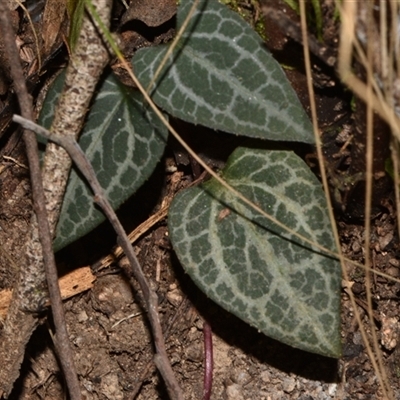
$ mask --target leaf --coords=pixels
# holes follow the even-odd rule
[[[58,36],[65,33],[60,31],[62,31],[62,25],[65,19],[66,4],[65,0],[47,0],[45,3],[42,22],[42,28],[41,32],[43,40],[43,45],[42,53],[45,59],[49,56]]]
[[[290,234],[251,209],[215,180],[211,179],[200,187],[190,188],[178,194],[171,205],[169,213],[169,232],[173,246],[182,265],[198,287],[219,305],[269,336],[296,348],[334,358],[339,357],[341,352],[340,337],[340,295],[341,273],[339,263]],[[324,195],[320,184],[304,162],[292,152],[238,148],[230,157],[222,175],[223,179],[278,220],[294,231],[330,249],[335,248]]]
[[[71,51],[73,52],[80,34],[81,29],[83,22],[83,18],[85,10],[85,0],[67,0],[67,8],[71,23],[70,24],[69,43]]]
[[[165,23],[175,15],[177,7],[176,0],[137,0],[130,3],[128,8],[121,18],[121,24],[123,25],[130,21],[135,20],[141,21],[150,27],[157,27]]]
[[[160,76],[153,98],[156,103],[172,115],[186,121],[236,134],[269,140],[292,141],[314,143],[312,126],[297,97],[280,66],[266,49],[261,39],[243,19],[223,5],[214,0],[201,0],[197,10]],[[148,86],[167,50],[166,46],[140,49],[133,58],[132,62],[136,75],[144,87]],[[181,1],[177,17],[177,30],[182,25],[194,1]]]
[[[91,108],[79,142],[92,164],[100,183],[105,190],[107,196],[114,208],[119,206],[139,188],[152,173],[163,153],[168,132],[152,111],[143,112],[143,103],[141,95],[137,92],[127,88],[110,75],[101,85]],[[101,223],[104,219],[103,214],[93,206],[93,193],[73,169],[70,176],[58,224],[54,248],[58,250],[88,233]],[[54,113],[54,108],[61,90],[64,77],[60,76],[48,92],[40,118],[40,123],[49,129]]]

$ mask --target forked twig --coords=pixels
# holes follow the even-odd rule
[[[176,379],[166,353],[165,345],[158,312],[158,299],[156,294],[152,289],[148,281],[143,272],[131,245],[129,239],[113,209],[105,196],[102,188],[98,181],[93,168],[86,156],[74,138],[67,136],[63,136],[55,135],[38,125],[20,116],[14,115],[13,120],[21,125],[25,128],[33,131],[38,134],[63,147],[67,152],[80,171],[88,182],[94,194],[94,201],[100,206],[115,230],[118,236],[120,245],[123,249],[131,265],[133,274],[139,283],[145,299],[150,323],[152,328],[156,351],[154,359],[155,363],[163,378],[170,396],[173,399],[183,399],[183,393]]]
[[[76,400],[81,399],[79,384],[73,359],[73,354],[70,346],[59,287],[54,254],[52,248],[52,238],[48,221],[46,207],[46,200],[42,182],[37,141],[32,132],[24,131],[23,137],[29,162],[34,209],[36,214],[40,244],[42,248],[43,259],[51,302],[54,321],[56,328],[59,355],[62,368],[65,376],[71,399]],[[22,361],[23,355],[21,348],[25,348],[25,342],[13,352],[6,348],[9,340],[15,341],[16,337],[24,341],[29,339],[31,333],[37,325],[37,316],[18,308],[21,293],[19,284],[13,295],[17,300],[12,303],[13,312],[9,313],[10,317],[6,321],[4,329],[4,339],[1,345],[2,354],[7,351],[14,360],[2,360],[6,364],[4,379],[0,383],[0,395],[8,396],[11,390]],[[12,26],[8,8],[5,2],[0,2],[0,29],[3,41],[8,57],[15,90],[18,98],[22,114],[29,119],[33,119],[33,110],[32,101],[27,89],[18,51],[15,42],[15,36]],[[13,332],[18,325],[27,332]],[[29,270],[30,265],[20,267]]]

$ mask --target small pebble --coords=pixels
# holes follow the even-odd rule
[[[391,241],[392,241],[393,237],[393,233],[391,232],[390,232],[385,235],[386,236],[379,237],[378,242],[379,240],[379,245],[381,250],[384,250]]]
[[[78,322],[85,322],[88,318],[88,316],[85,310],[83,310],[78,314],[77,318]]]
[[[77,336],[73,341],[73,342],[77,347],[81,347],[84,342],[84,338],[81,336]]]
[[[352,251],[355,253],[357,253],[361,251],[361,247],[359,242],[358,241],[354,241],[356,242],[353,242],[352,247]]]
[[[180,303],[181,303],[183,298],[179,289],[176,288],[171,290],[166,294],[167,299],[173,306],[178,307]]]
[[[282,383],[282,388],[285,393],[292,393],[296,386],[296,381],[291,377],[287,377],[289,378],[284,379]]]
[[[242,400],[243,398],[243,393],[242,393],[240,385],[236,384],[232,384],[226,387],[226,400]]]
[[[334,396],[335,395],[338,388],[338,385],[335,383],[328,385],[328,393],[330,396]]]
[[[269,383],[270,381],[270,372],[266,370],[266,371],[261,372],[261,375],[260,376],[262,381],[266,383]]]
[[[363,345],[364,343],[360,332],[358,331],[353,334],[353,343],[357,345]]]

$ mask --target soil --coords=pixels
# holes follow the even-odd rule
[[[346,267],[350,280],[343,281],[342,300],[342,326],[343,356],[339,361],[300,351],[268,338],[211,302],[193,283],[180,266],[169,243],[165,218],[147,230],[134,245],[137,254],[145,273],[154,286],[159,297],[161,318],[170,360],[187,399],[203,398],[204,349],[203,326],[206,321],[212,328],[214,364],[211,398],[231,400],[248,399],[296,399],[300,400],[351,399],[383,399],[377,377],[365,348],[349,297],[350,290],[356,297],[357,307],[368,334],[372,334],[368,321],[364,273],[349,263]],[[66,319],[83,393],[89,399],[168,399],[167,393],[152,361],[154,350],[142,298],[136,284],[128,281],[123,274],[118,260],[106,265],[100,261],[112,250],[116,239],[107,223],[86,238],[56,255],[62,272],[89,264],[96,279],[92,289],[65,301]],[[342,180],[351,162],[351,154],[347,152],[340,165],[334,162],[344,142],[343,135],[352,128],[351,98],[341,85],[332,67],[316,56],[313,69],[320,126],[324,132],[326,157],[331,164],[332,197],[335,203],[342,249],[346,257],[364,263],[364,226],[360,215],[353,215],[348,205],[348,190],[341,188],[337,194],[335,182]],[[23,147],[8,123],[14,101],[7,91],[0,96],[1,144],[1,153],[14,159],[1,159],[0,188],[0,289],[12,287],[23,258],[21,253],[31,213],[30,190]],[[66,389],[54,350],[51,315],[47,313],[28,344],[20,377],[14,386],[10,399],[64,399]],[[197,178],[197,169],[171,139],[165,156],[153,176],[135,196],[120,209],[119,215],[127,230],[132,230],[160,209],[162,201]],[[390,384],[396,396],[400,400],[399,324],[398,320],[400,284],[385,277],[374,274],[371,285],[373,297],[375,330]],[[372,220],[371,249],[373,268],[394,278],[400,277],[400,264],[395,203],[393,193],[386,188]],[[297,64],[286,71],[305,108],[309,112],[309,102],[302,60],[302,45],[292,37],[288,37],[275,18],[265,18],[267,46],[284,65]],[[228,135],[221,134],[219,148],[228,149],[220,154],[211,154],[208,142],[192,143],[211,165],[219,167],[237,142]],[[324,41],[335,58],[338,33],[337,22],[332,22],[333,2],[323,2]],[[130,20],[122,32],[128,53],[149,42],[149,37],[140,34]],[[298,16],[282,0],[262,3],[288,16],[287,22],[298,26]],[[171,26],[163,20],[164,30],[153,34],[151,44],[165,42],[171,35]],[[60,66],[67,54],[63,49],[61,54],[48,56],[48,65]],[[299,149],[318,173],[312,149]],[[262,10],[249,1],[242,7],[254,16]],[[30,43],[22,33],[28,31],[27,21],[20,19],[20,36]],[[34,96],[39,93],[35,72],[31,78]],[[176,120],[175,124],[184,136],[188,125]],[[202,138],[216,134],[191,126],[189,130],[200,129]],[[62,48],[59,37],[53,45],[53,52]],[[39,79],[42,86],[50,73]],[[351,194],[361,199],[364,193]]]

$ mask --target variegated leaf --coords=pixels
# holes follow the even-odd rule
[[[120,205],[139,188],[152,173],[163,153],[167,136],[167,130],[152,111],[145,110],[141,96],[135,91],[124,86],[111,75],[102,83],[91,107],[82,135],[79,140],[81,147],[85,151],[95,170],[100,183],[114,208]],[[78,175],[73,169],[69,180],[58,225],[54,248],[58,250],[88,233],[104,220],[104,215],[93,205],[93,195],[86,183]],[[54,110],[57,99],[61,91],[63,77],[59,77],[48,93],[40,118],[40,123],[49,129],[54,114]]]
[[[169,232],[173,246],[184,269],[207,295],[224,308],[269,336],[297,348],[331,357],[339,357],[341,352],[340,327],[340,300],[341,268],[336,260],[284,230],[246,205],[215,180],[211,180],[199,187],[194,187],[181,192],[174,200],[169,211]],[[239,148],[232,154],[222,176],[227,182],[273,217],[295,232],[329,249],[335,248],[324,195],[320,183],[301,159],[291,151],[276,151]]]
[[[215,0],[201,0],[197,9],[186,30],[159,77],[153,96],[155,102],[172,115],[189,122],[240,135],[272,140],[314,143],[312,126],[297,97],[280,66],[266,49],[261,39],[244,20],[235,13]],[[137,77],[146,88],[167,51],[167,45],[139,50],[134,56],[132,62]],[[180,28],[193,4],[193,0],[182,0],[178,10],[177,28]]]

